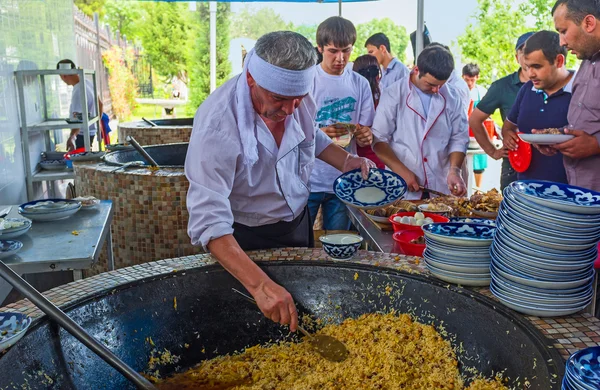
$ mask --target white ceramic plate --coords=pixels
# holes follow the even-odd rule
[[[489,264],[485,265],[482,267],[474,267],[470,265],[466,264],[464,265],[455,263],[436,261],[431,256],[423,255],[427,263],[439,269],[464,274],[481,274],[490,275]]]
[[[543,309],[538,307],[532,306],[527,306],[519,304],[502,296],[497,295],[497,293],[492,292],[498,299],[501,303],[510,308],[516,311],[524,314],[536,316],[541,317],[552,317],[563,316],[573,314],[585,309],[586,305],[579,307],[575,308],[561,309]]]
[[[32,225],[32,223],[29,219],[19,218],[7,218],[7,220],[14,222],[20,222],[24,225],[7,229],[0,229],[0,239],[12,239],[20,236],[28,232]]]
[[[24,314],[15,312],[2,312],[0,315],[0,352],[12,346],[20,339],[24,336],[32,321],[31,318]],[[7,334],[2,335],[5,331]]]
[[[519,284],[523,284],[527,286],[535,287],[545,289],[550,289],[559,290],[573,288],[585,285],[593,279],[593,273],[584,279],[567,282],[550,282],[542,281],[531,278],[527,278],[516,275],[509,272],[494,260],[492,260],[491,266],[491,270],[508,279]]]
[[[551,145],[561,143],[569,140],[575,137],[573,135],[559,134],[526,134],[522,133],[524,134],[519,134],[519,137],[525,142],[533,144],[544,145]]]

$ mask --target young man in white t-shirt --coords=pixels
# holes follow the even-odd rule
[[[80,79],[78,75],[60,75],[60,78],[68,85],[74,86],[73,87],[69,112],[69,116],[72,117],[74,113],[82,113],[82,100],[81,96],[82,90],[82,85],[85,85],[87,100],[87,109],[92,118],[97,116],[96,105],[94,101],[94,90],[93,83],[89,80],[84,80],[84,83],[80,83]],[[84,138],[79,129],[72,129],[67,142],[67,150],[69,151],[84,147]],[[62,69],[66,67],[60,64],[66,64],[67,69],[76,69],[74,62],[68,59],[64,59],[57,63],[57,69]],[[89,126],[90,144],[91,146],[97,131],[97,122]],[[98,96],[99,115],[101,116],[103,111],[103,104]]]
[[[329,136],[337,140],[348,134],[347,130],[335,126],[336,123],[351,123],[357,125],[353,137],[346,149],[352,153],[356,153],[356,145],[367,146],[372,143],[371,127],[374,116],[374,105],[369,84],[365,78],[347,67],[349,58],[356,40],[356,29],[350,21],[340,17],[330,17],[320,24],[317,31],[317,43],[319,52],[323,54],[323,61],[318,65],[313,88],[311,94],[317,106],[316,125]],[[308,203],[310,214],[313,221],[316,217],[319,207],[323,206],[323,229],[328,230],[348,230],[351,226],[346,207],[333,193],[333,183],[342,172],[317,159],[310,178],[311,192]]]

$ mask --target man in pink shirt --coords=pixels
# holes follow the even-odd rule
[[[552,11],[556,30],[560,33],[560,43],[583,61],[580,68],[575,77],[571,102],[569,107],[568,118],[569,126],[564,133],[575,135],[574,139],[552,146],[557,150],[563,153],[565,167],[569,184],[600,191],[600,2],[593,0],[557,0]]]

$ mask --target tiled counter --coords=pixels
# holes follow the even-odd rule
[[[178,272],[214,263],[214,259],[209,254],[200,254],[151,262],[100,274],[96,276],[71,283],[48,291],[45,295],[53,302],[59,306],[74,302],[104,290],[109,290],[122,284],[152,276],[167,273]],[[565,359],[576,350],[590,346],[600,345],[600,320],[588,314],[583,313],[559,318],[541,318],[529,316],[524,317],[529,321],[547,337],[552,340],[554,346]],[[407,272],[428,275],[428,271],[424,268],[420,258],[400,255],[361,251],[353,261],[359,263],[391,268]],[[286,248],[284,249],[253,251],[249,253],[250,258],[256,261],[312,260],[319,261],[329,259],[321,249],[297,248]],[[34,318],[38,318],[43,314],[27,300],[23,300],[0,309],[0,311],[19,311],[27,314]],[[493,298],[488,288],[474,288],[473,290]]]

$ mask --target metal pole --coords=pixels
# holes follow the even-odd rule
[[[342,0],[340,0],[338,1],[339,9],[339,16],[342,17]]]
[[[424,0],[417,0],[417,26],[416,39],[415,62],[416,65],[416,60],[419,55],[423,49],[424,41],[423,37],[424,29]]]
[[[216,25],[217,1],[211,1],[209,6],[210,18],[210,92],[212,93],[216,88],[216,58],[217,32]]]
[[[17,290],[26,297],[54,321],[56,322],[87,347],[136,385],[137,389],[158,390],[149,381],[122,361],[107,348],[90,335],[79,325],[53,304],[45,297],[30,285],[11,269],[0,260],[0,275]]]

